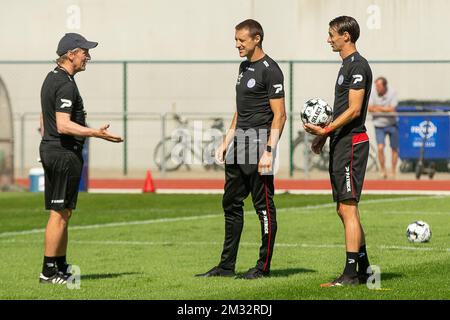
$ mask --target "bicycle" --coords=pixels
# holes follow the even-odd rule
[[[325,144],[322,151],[320,155],[313,154],[310,148],[311,143],[314,138],[312,135],[308,134],[305,135],[305,131],[299,130],[295,139],[293,143],[293,156],[294,160],[293,165],[294,170],[303,170],[305,169],[301,164],[305,163],[305,154],[307,157],[308,169],[317,169],[321,171],[328,171],[329,167],[329,143]],[[377,152],[375,147],[370,144],[369,155],[366,171],[378,171]]]
[[[192,164],[201,164],[207,170],[224,170],[223,164],[217,164],[214,160],[214,153],[220,141],[221,144],[224,133],[224,122],[222,118],[212,118],[213,123],[208,129],[201,132],[201,145],[193,144],[191,133],[197,128],[193,127],[189,127],[189,121],[183,118],[178,114],[173,114],[173,118],[178,124],[177,128],[173,131],[171,137],[166,137],[156,145],[153,156],[154,161],[159,170],[164,170],[169,172],[177,170],[183,166],[189,171]]]

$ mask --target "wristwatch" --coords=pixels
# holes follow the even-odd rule
[[[266,151],[268,152],[272,152],[272,147],[269,145],[266,146]]]

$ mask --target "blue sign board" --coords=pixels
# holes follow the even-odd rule
[[[418,159],[420,155],[420,150],[425,142],[424,159],[450,159],[450,127],[449,123],[450,118],[448,115],[434,116],[408,116],[399,116],[399,137],[400,141],[399,152],[400,159]]]

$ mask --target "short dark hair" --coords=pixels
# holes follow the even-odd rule
[[[249,30],[249,33],[252,38],[255,38],[258,34],[260,37],[260,41],[258,45],[262,48],[262,44],[264,36],[264,32],[262,27],[260,23],[255,20],[251,19],[248,19],[243,21],[235,26],[235,30],[240,30],[245,29]]]
[[[387,86],[388,83],[386,78],[382,76],[378,77],[375,81],[375,82],[380,81],[381,81],[384,87],[388,87]]]
[[[332,20],[331,20],[329,24],[330,28],[336,29],[336,31],[341,35],[345,34],[344,33],[344,32],[348,32],[350,36],[351,40],[351,42],[356,43],[359,37],[360,33],[360,28],[357,22],[353,17],[347,16],[339,16]]]

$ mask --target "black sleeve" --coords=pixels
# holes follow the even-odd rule
[[[236,84],[239,85],[240,83],[240,81],[242,77],[242,72],[244,71],[246,63],[246,61],[243,61],[239,66],[238,74]]]
[[[75,98],[75,88],[73,84],[69,82],[68,82],[59,86],[56,91],[55,102],[55,112],[71,113],[72,111],[73,105]]]
[[[242,61],[239,67],[239,75],[245,71],[246,71],[246,68],[249,67],[250,64],[248,60],[244,60],[246,61]]]
[[[350,66],[349,70],[350,84],[349,89],[365,89],[368,78],[367,74],[368,74],[366,65],[364,63],[356,62]]]
[[[239,71],[238,71],[240,75],[241,71],[242,73],[247,62],[245,61],[244,61],[240,63],[239,67]]]
[[[268,91],[268,98],[271,99],[283,98],[285,96],[284,87],[284,77],[282,71],[278,68],[271,66],[265,70],[265,84]]]

